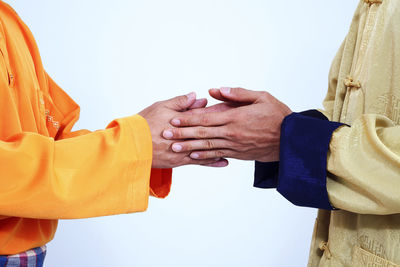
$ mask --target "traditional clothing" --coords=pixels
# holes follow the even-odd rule
[[[171,169],[163,169],[151,170],[152,158],[152,141],[150,131],[146,121],[138,115],[116,120],[110,123],[106,129],[94,132],[83,130],[74,132],[70,131],[79,116],[79,106],[48,76],[43,67],[38,49],[31,33],[15,12],[6,4],[0,1],[0,215],[0,255],[13,254],[44,245],[53,238],[57,225],[57,219],[65,218],[81,218],[143,211],[147,208],[149,192],[156,197],[165,197],[169,192],[171,181]]]
[[[289,200],[297,205],[320,208],[314,230],[308,267],[344,266],[355,267],[376,266],[389,267],[400,266],[400,90],[400,0],[365,0],[360,2],[353,19],[349,32],[336,57],[331,68],[328,93],[324,103],[324,110],[290,114],[282,124],[280,163],[256,163],[256,173],[255,186],[268,188],[274,187]]]
[[[46,246],[42,246],[42,247],[35,248],[21,253],[12,255],[4,256],[0,256],[0,267],[42,267],[43,265],[46,254]]]

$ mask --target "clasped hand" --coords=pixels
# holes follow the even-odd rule
[[[162,135],[166,140],[173,141],[171,148],[176,154],[186,154],[198,164],[212,166],[226,166],[227,162],[223,158],[234,158],[244,160],[255,160],[263,162],[279,161],[279,151],[281,124],[284,118],[292,112],[287,106],[266,92],[251,91],[240,88],[226,88],[212,89],[209,92],[212,97],[223,102],[212,106],[193,109],[177,114],[169,123],[174,127],[169,127],[163,131]],[[215,160],[215,162],[204,162],[207,160]]]
[[[189,153],[179,153],[173,152],[171,148],[172,144],[172,140],[165,140],[162,136],[163,130],[170,125],[170,120],[175,116],[177,116],[188,110],[194,110],[204,108],[207,104],[207,99],[196,99],[195,93],[191,93],[183,96],[179,96],[169,100],[157,102],[140,112],[139,115],[143,117],[147,122],[151,131],[153,153],[152,168],[171,168],[183,165],[194,164],[206,165],[218,167],[222,167],[227,165],[227,160],[218,158],[199,160],[195,160],[189,157]]]

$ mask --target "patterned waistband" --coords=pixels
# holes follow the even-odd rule
[[[46,253],[46,246],[42,246],[42,247],[35,248],[31,250],[26,251],[19,254],[4,256],[0,256],[0,267],[42,267]]]

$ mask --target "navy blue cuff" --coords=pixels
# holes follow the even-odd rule
[[[277,188],[278,184],[279,162],[261,162],[255,161],[254,187],[262,188]],[[323,120],[329,120],[323,114],[316,110],[308,110],[300,113],[305,116],[316,118]]]
[[[314,110],[309,110],[298,113],[304,116],[310,117],[323,120],[329,120],[325,115],[317,110],[313,109]]]
[[[285,118],[282,124],[281,130],[279,174],[277,190],[287,199],[294,204],[300,206],[312,207],[329,210],[333,209],[329,201],[326,185],[327,169],[327,155],[332,134],[336,129],[345,124],[329,121],[320,112],[312,114],[307,114],[293,113]],[[324,117],[317,117],[322,115]]]
[[[278,183],[279,163],[280,162],[266,162],[268,163],[260,162],[256,161],[255,164],[254,186],[254,187],[263,188],[277,188]]]

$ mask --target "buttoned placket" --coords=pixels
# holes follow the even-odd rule
[[[327,259],[331,259],[332,258],[332,254],[328,246],[328,243],[324,241],[322,241],[321,243],[320,241],[319,248],[322,252],[323,251]]]
[[[51,123],[54,128],[58,130],[60,128],[60,124],[59,122],[55,120],[55,117],[51,115],[49,110],[47,108],[45,111],[45,114],[47,121]]]
[[[356,117],[361,114],[353,114],[360,112],[360,107],[358,102],[363,100],[363,96],[365,92],[358,90],[364,90],[361,83],[360,78],[360,74],[362,73],[364,64],[365,57],[370,41],[372,32],[376,23],[377,7],[374,8],[372,5],[382,4],[383,0],[363,0],[368,6],[366,10],[367,14],[366,21],[362,34],[359,40],[360,44],[359,48],[358,55],[351,69],[350,73],[343,82],[345,86],[346,90],[346,97],[345,102],[343,107],[343,111],[341,121],[346,123],[351,124],[355,116]]]

